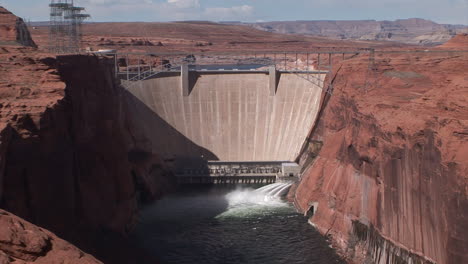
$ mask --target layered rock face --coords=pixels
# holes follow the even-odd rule
[[[468,104],[467,53],[442,54],[415,54],[407,55],[376,55],[376,70],[369,70],[368,58],[358,58],[347,61],[335,68],[334,91],[331,97],[326,97],[319,121],[310,138],[306,151],[300,161],[307,167],[296,193],[296,204],[306,213],[313,214],[310,220],[323,234],[331,235],[335,244],[351,262],[362,263],[468,263],[468,257]]]
[[[154,199],[170,187],[170,178],[156,154],[146,151],[144,144],[145,138],[130,123],[122,88],[115,81],[112,60],[90,56],[69,56],[56,59],[39,54],[34,55],[23,48],[4,49],[0,57],[9,62],[8,68],[0,68],[3,78],[0,87],[1,98],[0,103],[0,206],[5,209],[40,226],[66,236],[75,230],[108,230],[124,233],[130,229],[135,221],[139,201]]]
[[[91,256],[83,252],[77,248],[48,231],[38,227],[5,211],[0,210],[0,263],[5,264],[15,263],[16,264],[39,263],[48,264],[58,264],[62,263],[77,264],[97,264],[102,263]]]
[[[0,6],[0,44],[13,44],[34,47],[36,47],[36,45],[32,39],[26,25],[22,19],[16,16],[4,8]]]

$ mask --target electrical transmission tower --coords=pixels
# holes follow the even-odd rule
[[[49,51],[55,53],[78,53],[80,49],[81,35],[82,37],[81,26],[84,20],[90,17],[90,15],[82,13],[86,8],[80,7],[74,7],[74,0],[51,0],[49,5],[50,9],[49,41]]]

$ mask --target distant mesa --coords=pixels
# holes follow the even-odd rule
[[[414,18],[408,19],[401,19],[393,21],[360,20],[327,20],[305,21],[279,21],[252,23],[240,23],[234,22],[230,24],[247,25],[257,29],[275,33],[292,34],[301,34],[328,37],[336,39],[370,40],[385,41],[390,41],[428,46],[434,46],[442,44],[449,40],[457,34],[467,32],[468,26],[460,25],[439,24],[429,20]]]
[[[0,6],[0,45],[19,45],[23,46],[38,47],[32,39],[27,27],[23,20],[12,13],[6,9]]]
[[[184,21],[174,21],[174,23],[178,23],[195,24],[207,24],[211,25],[214,24],[218,24],[217,22],[201,20],[186,20]]]

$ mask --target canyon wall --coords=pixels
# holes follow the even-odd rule
[[[135,127],[130,126],[124,91],[115,80],[112,60],[91,56],[63,56],[56,59],[39,55],[6,53],[1,55],[11,59],[11,68],[4,72],[5,82],[0,87],[3,96],[0,103],[1,136],[0,141],[0,207],[41,226],[66,237],[72,237],[71,232],[82,230],[108,230],[119,233],[126,233],[135,223],[139,202],[156,198],[172,186],[171,177],[162,166],[162,162],[156,154],[148,150],[141,143],[146,141]]]
[[[310,222],[324,234],[331,236],[333,243],[351,263],[431,263],[452,264],[468,262],[468,189],[467,185],[468,165],[468,106],[468,86],[465,72],[468,67],[467,53],[449,54],[416,54],[378,54],[374,70],[369,68],[367,57],[362,57],[347,61],[334,69],[334,95],[325,97],[317,125],[308,139],[308,145],[299,160],[306,168],[296,192],[295,202],[302,211],[310,216]]]
[[[324,74],[311,74],[310,81],[296,74],[281,74],[275,96],[269,93],[269,75],[264,73],[226,73],[206,74],[193,72],[192,88],[189,96],[183,96],[179,76],[163,76],[128,85],[128,91],[135,97],[133,101],[139,105],[142,101],[147,107],[147,111],[134,114],[135,120],[142,120],[154,150],[158,150],[165,159],[180,158],[188,155],[192,157],[203,157],[210,160],[235,161],[280,161],[293,160],[297,157],[304,141],[316,118],[323,84]],[[190,140],[188,141],[179,140],[181,136]]]

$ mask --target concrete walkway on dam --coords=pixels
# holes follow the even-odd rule
[[[150,141],[153,152],[161,154],[163,159],[172,159],[180,157],[196,157],[209,160],[236,161],[250,161],[295,160],[317,117],[325,74],[315,74],[316,84],[312,83],[299,74],[281,73],[275,95],[271,95],[269,89],[269,75],[264,73],[198,73],[191,81],[189,96],[183,96],[180,76],[161,76],[132,83],[127,90],[130,104],[133,109],[135,122],[139,122]],[[122,80],[122,85],[126,85],[127,80]]]

